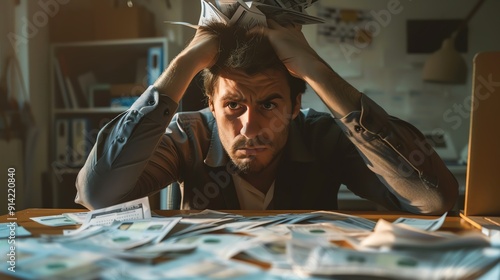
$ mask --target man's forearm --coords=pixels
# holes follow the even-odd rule
[[[159,178],[143,178],[142,182],[138,181],[146,170],[150,158],[155,152],[158,144],[172,118],[183,95],[195,74],[196,69],[189,69],[187,65],[182,64],[182,56],[178,56],[160,76],[153,87],[149,87],[130,108],[105,126],[99,133],[97,140],[85,164],[78,175],[76,186],[78,191],[76,201],[88,208],[99,208],[118,203],[124,200],[138,198],[132,196],[145,196],[150,192],[158,189],[163,186],[155,186],[150,182],[160,182]],[[186,71],[180,71],[183,65]]]
[[[169,66],[155,82],[154,86],[160,94],[167,96],[177,103],[179,103],[183,96],[187,88],[192,80],[198,72],[202,70],[202,67],[196,65],[196,63],[190,58],[181,54],[171,62]]]
[[[177,57],[173,59],[169,66],[154,84],[154,85],[161,94],[166,95],[174,101],[179,103],[188,86],[196,74],[202,70],[209,67],[214,64],[218,56],[219,48],[219,39],[216,34],[211,29],[200,27],[189,44]]]
[[[337,120],[344,128],[348,137],[356,146],[359,152],[363,154],[363,158],[372,171],[380,176],[381,180],[398,199],[403,210],[416,213],[435,214],[440,214],[451,209],[456,201],[458,193],[458,183],[437,154],[427,143],[422,134],[411,124],[390,116],[379,106],[367,97],[362,95],[361,103],[362,111],[353,111],[343,118]]]
[[[380,107],[364,95],[362,103],[362,94],[339,76],[322,61],[310,64],[306,80],[335,116],[342,122],[348,132],[348,137],[358,148],[373,171],[383,178],[382,180],[396,196],[405,210],[422,213],[441,213],[452,207],[457,195],[458,184],[437,154],[427,145],[421,133],[409,124],[391,117]]]
[[[178,56],[169,66],[155,83],[155,87],[148,88],[130,108],[108,124],[100,131],[95,145],[90,154],[86,163],[79,173],[76,184],[78,192],[76,202],[91,208],[99,208],[118,203],[124,200],[136,198],[130,196],[145,195],[162,187],[155,185],[151,182],[161,182],[160,178],[143,178],[144,183],[139,181],[147,166],[151,156],[155,153],[158,144],[175,112],[178,103],[195,74],[194,64],[183,64],[183,56]]]
[[[121,114],[103,127],[99,133],[95,144],[89,155],[85,164],[79,172],[76,183],[77,191],[76,202],[85,206],[90,209],[105,207],[125,201],[144,196],[162,187],[155,184],[159,180],[144,178],[143,183],[138,181],[145,170],[151,157],[155,152],[158,144],[165,132],[166,128],[177,108],[177,104],[168,98],[160,95],[153,87],[149,87],[129,109]]]
[[[153,87],[149,87],[130,108],[105,126],[100,132],[97,140],[84,166],[79,173],[76,184],[78,193],[75,201],[89,208],[99,208],[147,195],[158,190],[177,177],[176,151],[168,149],[164,151],[168,156],[161,156],[162,160],[169,160],[163,163],[170,167],[160,172],[149,172],[149,163],[152,157],[158,152],[157,147],[163,136],[166,128],[173,117],[178,105],[191,81],[198,72],[214,63],[218,53],[219,42],[216,36],[207,30],[200,28],[190,43],[170,64],[155,83]]]
[[[361,110],[360,97],[361,99],[361,93],[341,77],[322,60],[307,64],[308,69],[303,72],[308,73],[303,78],[312,88],[318,95],[336,118],[341,118],[353,111],[357,111]]]

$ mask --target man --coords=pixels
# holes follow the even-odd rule
[[[103,207],[153,194],[174,181],[181,182],[181,209],[336,209],[338,187],[343,183],[356,194],[373,201],[390,210],[401,210],[415,213],[440,214],[452,208],[457,197],[458,184],[441,159],[425,142],[422,134],[410,124],[389,116],[384,110],[345,81],[330,68],[307,43],[299,25],[283,26],[272,20],[268,20],[268,27],[260,27],[247,31],[241,28],[215,25],[199,28],[189,45],[175,58],[157,81],[125,112],[108,124],[98,136],[97,141],[77,179],[77,202],[91,209]],[[173,114],[191,80],[203,69],[209,109],[196,112]],[[306,87],[303,81],[307,82],[329,108],[331,114],[300,109],[301,95]]]

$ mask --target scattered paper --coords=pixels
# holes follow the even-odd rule
[[[168,240],[164,243],[169,244],[178,244],[195,245],[197,248],[197,250],[208,252],[216,255],[222,258],[227,259],[232,257],[243,250],[247,248],[247,241],[251,240],[251,237],[242,235],[226,234],[201,234],[201,235],[186,237],[176,238]]]
[[[113,206],[105,208],[95,210],[88,212],[86,219],[83,223],[82,227],[97,225],[109,225],[116,221],[138,220],[151,218],[151,212],[148,197],[143,197],[143,198],[131,201]]]
[[[423,230],[430,231],[435,231],[439,229],[442,225],[444,222],[447,215],[447,212],[437,219],[427,219],[407,218],[403,217],[399,218],[392,223],[395,224],[403,224],[416,228]]]
[[[74,221],[79,224],[83,224],[85,221],[89,212],[78,212],[74,213],[63,213],[62,215]]]
[[[421,230],[405,224],[392,224],[384,220],[379,220],[373,232],[358,242],[351,243],[358,248],[378,248],[383,247],[398,248],[402,247],[407,248],[431,248],[435,249],[475,247],[486,247],[490,246],[489,239],[479,232],[473,231],[469,231],[457,234],[449,232],[432,232]]]
[[[216,258],[212,254],[206,253],[198,253],[190,256],[181,258],[152,267],[145,267],[129,270],[121,274],[119,279],[148,279],[152,280],[159,279],[269,279],[263,270],[259,267],[238,261]]]
[[[89,247],[93,247],[97,249],[126,250],[150,243],[156,244],[162,241],[167,234],[178,222],[181,218],[155,218],[157,219],[139,220],[117,222],[90,237],[86,236],[83,238],[74,238],[78,235],[71,235],[70,237],[75,239],[65,243],[69,246],[82,248]]]
[[[446,216],[435,219],[418,219],[402,217],[392,223],[382,220],[375,222],[353,215],[324,211],[305,213],[248,217],[211,210],[206,210],[199,213],[172,217],[152,217],[147,198],[137,200],[94,211],[33,218],[53,226],[70,222],[83,224],[78,230],[65,235],[42,235],[36,238],[15,239],[16,272],[4,271],[0,273],[24,279],[198,279],[314,279],[344,276],[355,278],[374,277],[381,278],[414,279],[416,274],[421,279],[477,279],[496,269],[500,262],[499,238],[485,236],[478,231],[452,233],[439,230]],[[12,250],[7,242],[3,241],[0,245],[0,261],[7,264]],[[253,264],[257,263],[266,264],[267,270]]]
[[[311,241],[307,242],[303,240],[292,240],[287,249],[288,258],[292,263],[293,270],[304,275],[343,276],[349,275],[361,278],[366,277],[373,277],[387,279],[476,279],[481,275],[493,268],[500,260],[500,251],[490,248],[476,248],[452,250],[410,250],[372,251],[368,252],[348,249],[326,244],[315,244]]]
[[[63,215],[53,215],[49,216],[35,217],[29,218],[32,220],[46,226],[57,227],[62,226],[73,225],[77,225],[78,223],[71,219]]]
[[[32,234],[24,228],[15,222],[10,222],[12,223],[0,223],[0,239],[7,238],[11,236],[15,237],[16,238],[18,237],[29,236]]]

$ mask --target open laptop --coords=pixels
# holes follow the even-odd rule
[[[497,52],[482,52],[475,55],[473,62],[473,70],[472,99],[469,140],[467,172],[464,211],[459,215],[471,224],[487,233],[490,228],[500,231],[500,51]]]

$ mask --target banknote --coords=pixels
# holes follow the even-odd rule
[[[181,218],[154,218],[141,220],[116,221],[111,225],[103,228],[104,230],[90,236],[86,236],[83,238],[77,238],[78,236],[85,235],[86,232],[91,230],[95,227],[76,235],[69,235],[74,239],[64,243],[69,247],[78,248],[94,248],[97,250],[126,250],[144,245],[150,243],[156,244],[162,241],[169,231],[178,223]]]
[[[255,0],[251,1],[243,0],[200,0],[201,8],[200,16],[197,25],[191,23],[175,21],[165,21],[168,23],[185,25],[194,28],[201,26],[205,26],[211,22],[219,22],[230,26],[235,25],[250,29],[256,26],[267,26],[267,20],[272,19],[281,24],[288,24],[292,23],[301,25],[325,23],[324,19],[306,14],[306,9],[313,4],[317,0]]]
[[[56,227],[70,225],[76,225],[79,223],[63,215],[51,215],[49,216],[34,217],[30,218],[30,219],[43,225],[48,226]]]

